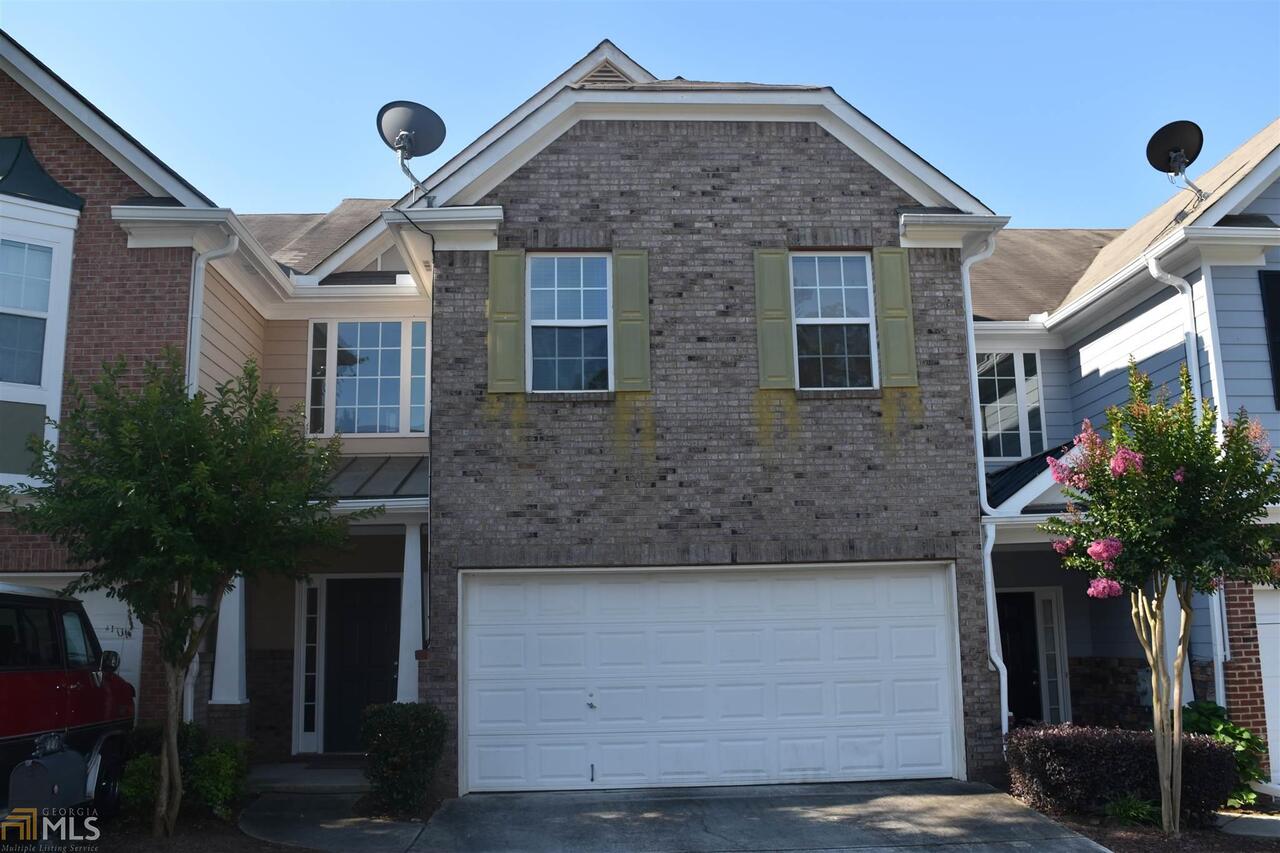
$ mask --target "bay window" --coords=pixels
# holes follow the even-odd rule
[[[414,435],[427,433],[428,325],[425,320],[354,321],[313,321],[310,331],[307,400],[307,430],[315,435],[342,434]]]

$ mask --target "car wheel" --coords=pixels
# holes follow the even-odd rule
[[[100,769],[95,789],[93,805],[99,817],[108,818],[118,813],[120,806],[123,763],[118,756],[114,755],[103,755],[103,762]]]

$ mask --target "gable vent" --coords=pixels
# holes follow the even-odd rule
[[[605,59],[591,71],[579,80],[579,84],[589,85],[594,84],[626,84],[635,82],[609,61]]]

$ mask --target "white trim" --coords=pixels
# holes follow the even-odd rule
[[[874,390],[880,387],[874,270],[872,255],[869,251],[794,251],[787,254],[789,297],[792,317],[791,330],[793,357],[793,387],[799,390]],[[832,317],[800,318],[795,315],[795,286],[792,261],[794,257],[833,258],[858,257],[864,259],[866,268],[868,299],[868,313],[866,318]],[[804,386],[800,383],[798,341],[798,325],[864,325],[868,326],[871,369],[871,384],[867,386]],[[843,282],[843,264],[841,264],[842,282],[841,291],[847,287]],[[815,289],[820,290],[817,280],[815,266]]]
[[[456,572],[456,652],[458,783],[458,796],[469,793],[467,762],[465,756],[467,733],[466,692],[466,626],[465,583],[468,578],[504,575],[605,575],[621,573],[742,572],[805,568],[828,570],[875,571],[879,569],[924,568],[942,569],[946,574],[945,590],[946,630],[953,643],[950,675],[953,681],[952,710],[957,727],[954,733],[952,753],[953,768],[958,779],[967,779],[966,744],[963,701],[965,691],[964,674],[960,656],[961,638],[959,623],[956,562],[949,560],[919,560],[815,563],[651,566],[555,568],[551,567],[460,569]]]
[[[1065,343],[1060,335],[1048,331],[1041,320],[1013,321],[992,321],[974,320],[975,342],[980,351],[1052,350],[1065,349]]]
[[[1251,204],[1268,187],[1280,176],[1280,146],[1276,146],[1260,161],[1250,168],[1249,173],[1226,193],[1214,201],[1210,205],[1196,220],[1197,225],[1212,227],[1224,216],[1235,213]]]
[[[385,511],[383,516],[362,523],[375,525],[383,522],[386,516],[399,516],[407,514],[418,514],[427,512],[429,508],[429,497],[412,497],[411,498],[369,499],[347,499],[339,500],[332,511],[336,514],[347,514],[370,508],[381,508]],[[358,522],[355,526],[361,526]]]
[[[7,74],[151,195],[170,196],[189,207],[211,207],[212,203],[188,185],[158,159],[92,107],[82,97],[25,52],[7,35],[0,31],[0,71]]]
[[[1002,593],[1034,593],[1035,639],[1039,664],[1042,716],[1044,722],[1050,722],[1045,717],[1049,708],[1049,691],[1045,673],[1047,659],[1043,639],[1044,626],[1041,609],[1043,601],[1048,600],[1053,608],[1055,623],[1055,653],[1058,659],[1058,694],[1061,722],[1072,722],[1069,672],[1067,652],[1065,612],[1061,586],[1020,586],[1016,587],[998,587],[994,590],[997,596]]]
[[[403,585],[403,572],[380,572],[374,573],[341,572],[337,573],[318,573],[295,583],[294,666],[291,748],[291,754],[324,754],[324,700],[326,653],[325,645],[327,598],[327,581],[332,580],[363,579],[399,579]],[[318,589],[317,606],[315,731],[309,735],[303,733],[303,682],[305,659],[305,590],[312,585]]]
[[[562,393],[585,394],[606,394],[615,391],[614,318],[613,313],[613,255],[609,252],[547,252],[534,251],[524,253],[524,297],[526,306],[524,324],[525,352],[525,391],[532,394],[551,394]],[[532,336],[534,327],[570,328],[574,327],[593,328],[602,325],[600,320],[535,320],[532,316],[532,260],[544,258],[583,258],[600,257],[606,260],[606,319],[602,322],[606,329],[607,344],[608,378],[607,389],[559,390],[533,389],[533,365]]]
[[[1047,449],[1044,403],[1043,373],[1038,349],[991,350],[979,348],[974,354],[975,360],[979,353],[1012,356],[1014,367],[1015,391],[1017,399],[1020,455],[1015,457],[1001,456],[984,456],[983,461],[1014,464]],[[1041,451],[1032,451],[1024,359],[1025,355],[1034,355],[1036,363],[1036,378],[1039,382],[1040,433]],[[982,432],[984,447],[987,437],[985,421],[978,426]],[[979,384],[983,377],[979,373]],[[983,407],[989,405],[979,403]]]
[[[358,432],[342,433],[344,437],[373,438],[428,438],[430,426],[431,344],[431,324],[429,318],[409,316],[384,316],[379,317],[345,318],[312,317],[308,322],[307,330],[304,401],[307,436],[325,440],[336,435],[337,344],[337,324],[346,322],[399,323],[401,327],[399,422],[402,428],[396,432]],[[426,330],[426,387],[424,432],[410,432],[412,340],[413,323],[424,323]],[[315,325],[328,324],[326,335],[325,399],[324,430],[319,433],[310,432],[310,413],[312,405],[312,357]]]
[[[902,213],[899,217],[899,234],[901,246],[905,248],[966,248],[974,234],[995,232],[1002,229],[1010,222],[1010,217],[998,216],[983,208],[985,212],[963,213]]]
[[[73,271],[74,249],[79,213],[68,209],[0,195],[0,234],[4,239],[51,249],[50,279],[47,311],[31,312],[5,308],[0,311],[42,318],[45,324],[40,386],[21,383],[0,383],[0,400],[44,406],[46,417],[56,421],[60,420],[64,386],[64,369],[67,338],[69,302]],[[40,485],[27,475],[0,473],[0,486]],[[58,439],[57,428],[46,423],[43,439],[56,444]]]

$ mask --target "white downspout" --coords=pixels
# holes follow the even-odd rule
[[[969,271],[973,265],[988,258],[994,253],[996,242],[995,231],[985,236],[981,249],[966,254],[962,261],[961,272],[967,343],[966,360],[968,364],[972,421],[980,513],[987,516],[1009,515],[993,508],[988,503],[985,473],[985,457],[982,439],[982,425],[976,359],[976,342]],[[1003,750],[1009,729],[1008,674],[1003,658],[996,599],[992,553],[996,538],[995,524],[983,523],[982,528],[982,554],[987,620],[989,665],[998,675],[1000,703],[1000,720]]]
[[[203,318],[204,284],[206,269],[209,262],[234,253],[239,248],[239,236],[232,234],[224,245],[196,255],[191,276],[189,318],[187,344],[186,377],[188,393],[193,396],[198,389],[200,349]]]
[[[1155,255],[1146,255],[1147,270],[1153,278],[1160,283],[1174,288],[1182,298],[1184,321],[1184,337],[1185,357],[1195,399],[1199,408],[1203,390],[1200,377],[1198,341],[1193,290],[1188,282],[1164,269]],[[1176,651],[1181,612],[1175,600],[1166,594],[1164,604],[1166,628],[1166,647],[1170,668]],[[1214,664],[1215,690],[1223,681],[1219,632],[1214,630]],[[1183,672],[1183,695],[1195,698],[1192,685],[1190,659]],[[1216,608],[1211,608],[1211,625],[1216,622]]]
[[[1002,749],[1009,732],[1008,675],[1003,659],[996,599],[992,557],[992,553],[996,538],[996,528],[993,523],[982,524],[983,560],[988,636],[988,650],[990,665],[998,674],[1000,702],[1000,716],[1002,739]]]
[[[188,394],[193,397],[198,389],[200,349],[203,319],[204,279],[208,262],[229,255],[239,248],[239,236],[232,234],[224,245],[196,255],[193,265],[189,296],[189,312],[187,338],[187,352],[185,376]],[[183,721],[191,721],[194,716],[194,688],[200,663],[198,650],[192,661],[184,687],[183,702]]]

